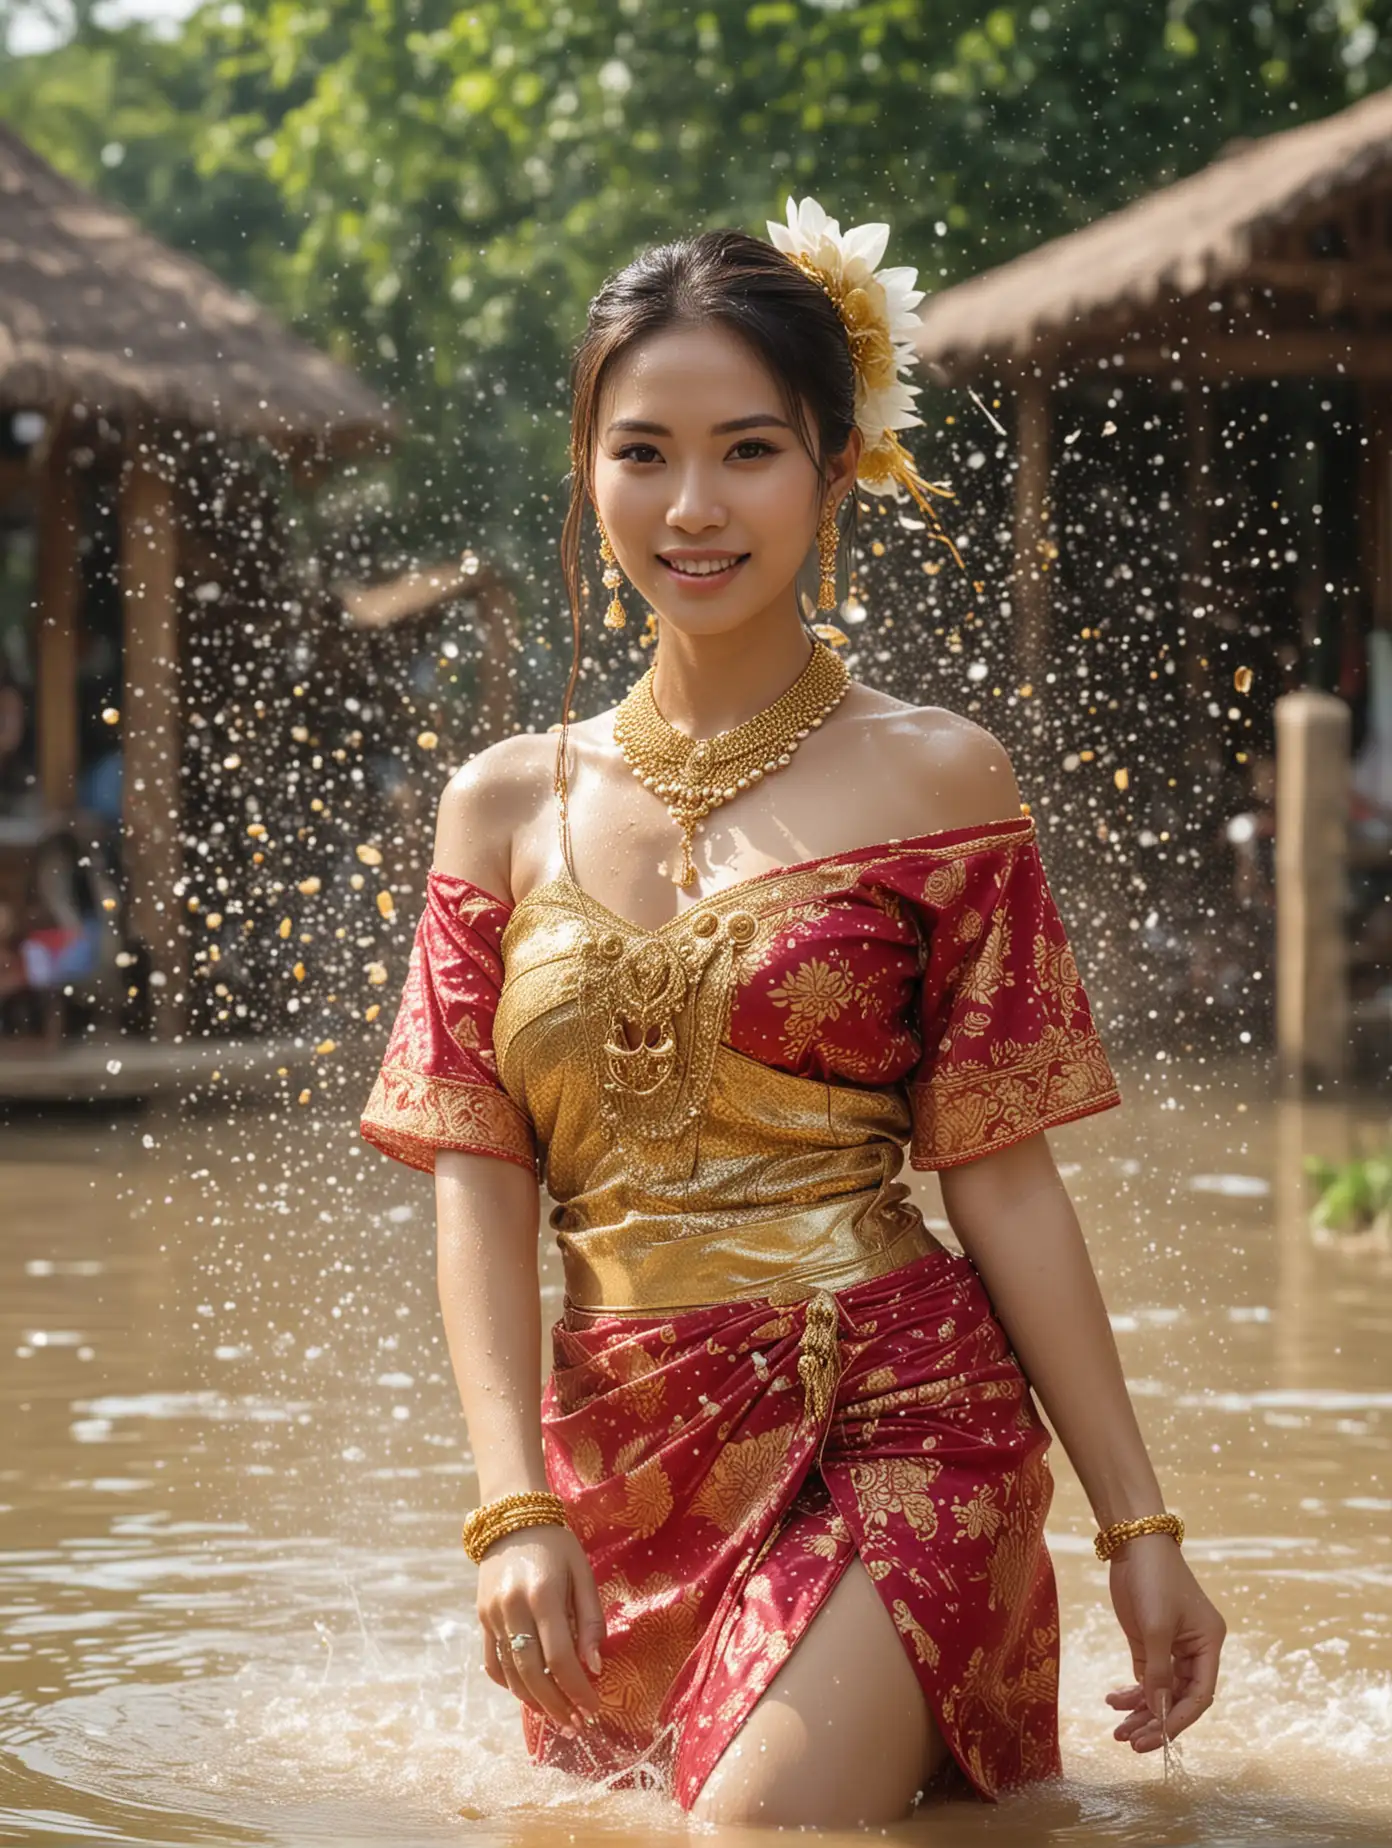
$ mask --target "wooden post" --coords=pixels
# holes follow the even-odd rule
[[[1015,482],[1013,603],[1017,662],[1021,680],[1034,686],[1036,699],[1041,697],[1049,653],[1049,591],[1041,547],[1046,537],[1045,520],[1049,481],[1050,413],[1048,383],[1032,369],[1025,369],[1017,389],[1017,434],[1018,464]]]
[[[1209,727],[1206,710],[1210,671],[1201,664],[1209,654],[1208,639],[1213,630],[1208,616],[1196,613],[1202,608],[1205,612],[1213,594],[1203,586],[1203,577],[1212,575],[1211,524],[1209,516],[1213,485],[1210,474],[1212,451],[1212,415],[1210,395],[1202,380],[1190,377],[1187,382],[1185,405],[1186,441],[1185,515],[1187,519],[1185,554],[1186,588],[1183,607],[1185,636],[1182,656],[1177,666],[1183,694],[1182,739],[1184,762],[1194,770],[1202,766]]]
[[[1276,1000],[1278,1061],[1282,1086],[1289,1093],[1337,1083],[1347,1069],[1349,1013],[1346,889],[1351,716],[1345,701],[1308,687],[1283,695],[1276,702]]]
[[[1372,627],[1392,627],[1392,391],[1384,384],[1363,382],[1359,391],[1360,425],[1364,443],[1359,450],[1359,531],[1362,566],[1367,575]]]
[[[176,891],[182,872],[179,772],[182,733],[180,707],[176,585],[177,536],[172,484],[135,448],[126,458],[121,491],[121,575],[124,622],[123,768],[124,852],[132,931],[149,946],[153,970],[152,1013],[154,1037],[169,1038],[180,1032],[187,1013],[187,948],[182,909]]]
[[[480,676],[484,740],[490,744],[517,731],[516,706],[516,680],[513,645],[516,633],[516,602],[511,590],[490,572],[478,593],[478,622],[483,648]]]
[[[79,512],[67,430],[61,417],[54,415],[46,432],[39,478],[36,589],[37,669],[37,747],[39,787],[45,811],[52,813],[70,810],[76,803],[79,750],[78,703],[78,637],[81,585],[78,554]]]

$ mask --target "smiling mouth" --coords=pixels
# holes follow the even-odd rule
[[[662,555],[658,555],[665,567],[676,576],[696,581],[727,576],[749,558],[751,554],[739,554],[722,560],[684,561],[670,559]]]

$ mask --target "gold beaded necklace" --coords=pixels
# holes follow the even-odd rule
[[[809,732],[818,728],[849,690],[850,676],[844,661],[819,639],[814,639],[811,654],[797,679],[778,699],[744,723],[707,739],[694,739],[669,723],[658,710],[653,693],[654,662],[615,709],[614,736],[638,781],[665,800],[670,814],[682,830],[682,867],[673,882],[684,889],[695,882],[696,870],[690,854],[694,831],[710,812],[788,764]]]

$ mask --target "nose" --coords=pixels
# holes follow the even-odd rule
[[[667,525],[685,534],[695,534],[723,528],[727,520],[727,511],[712,492],[703,472],[699,467],[692,467],[682,472],[674,489],[667,516]]]

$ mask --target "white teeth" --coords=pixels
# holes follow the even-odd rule
[[[666,561],[672,569],[683,575],[702,576],[714,575],[730,568],[739,561],[736,557],[721,561],[693,561],[681,562],[670,560]]]

